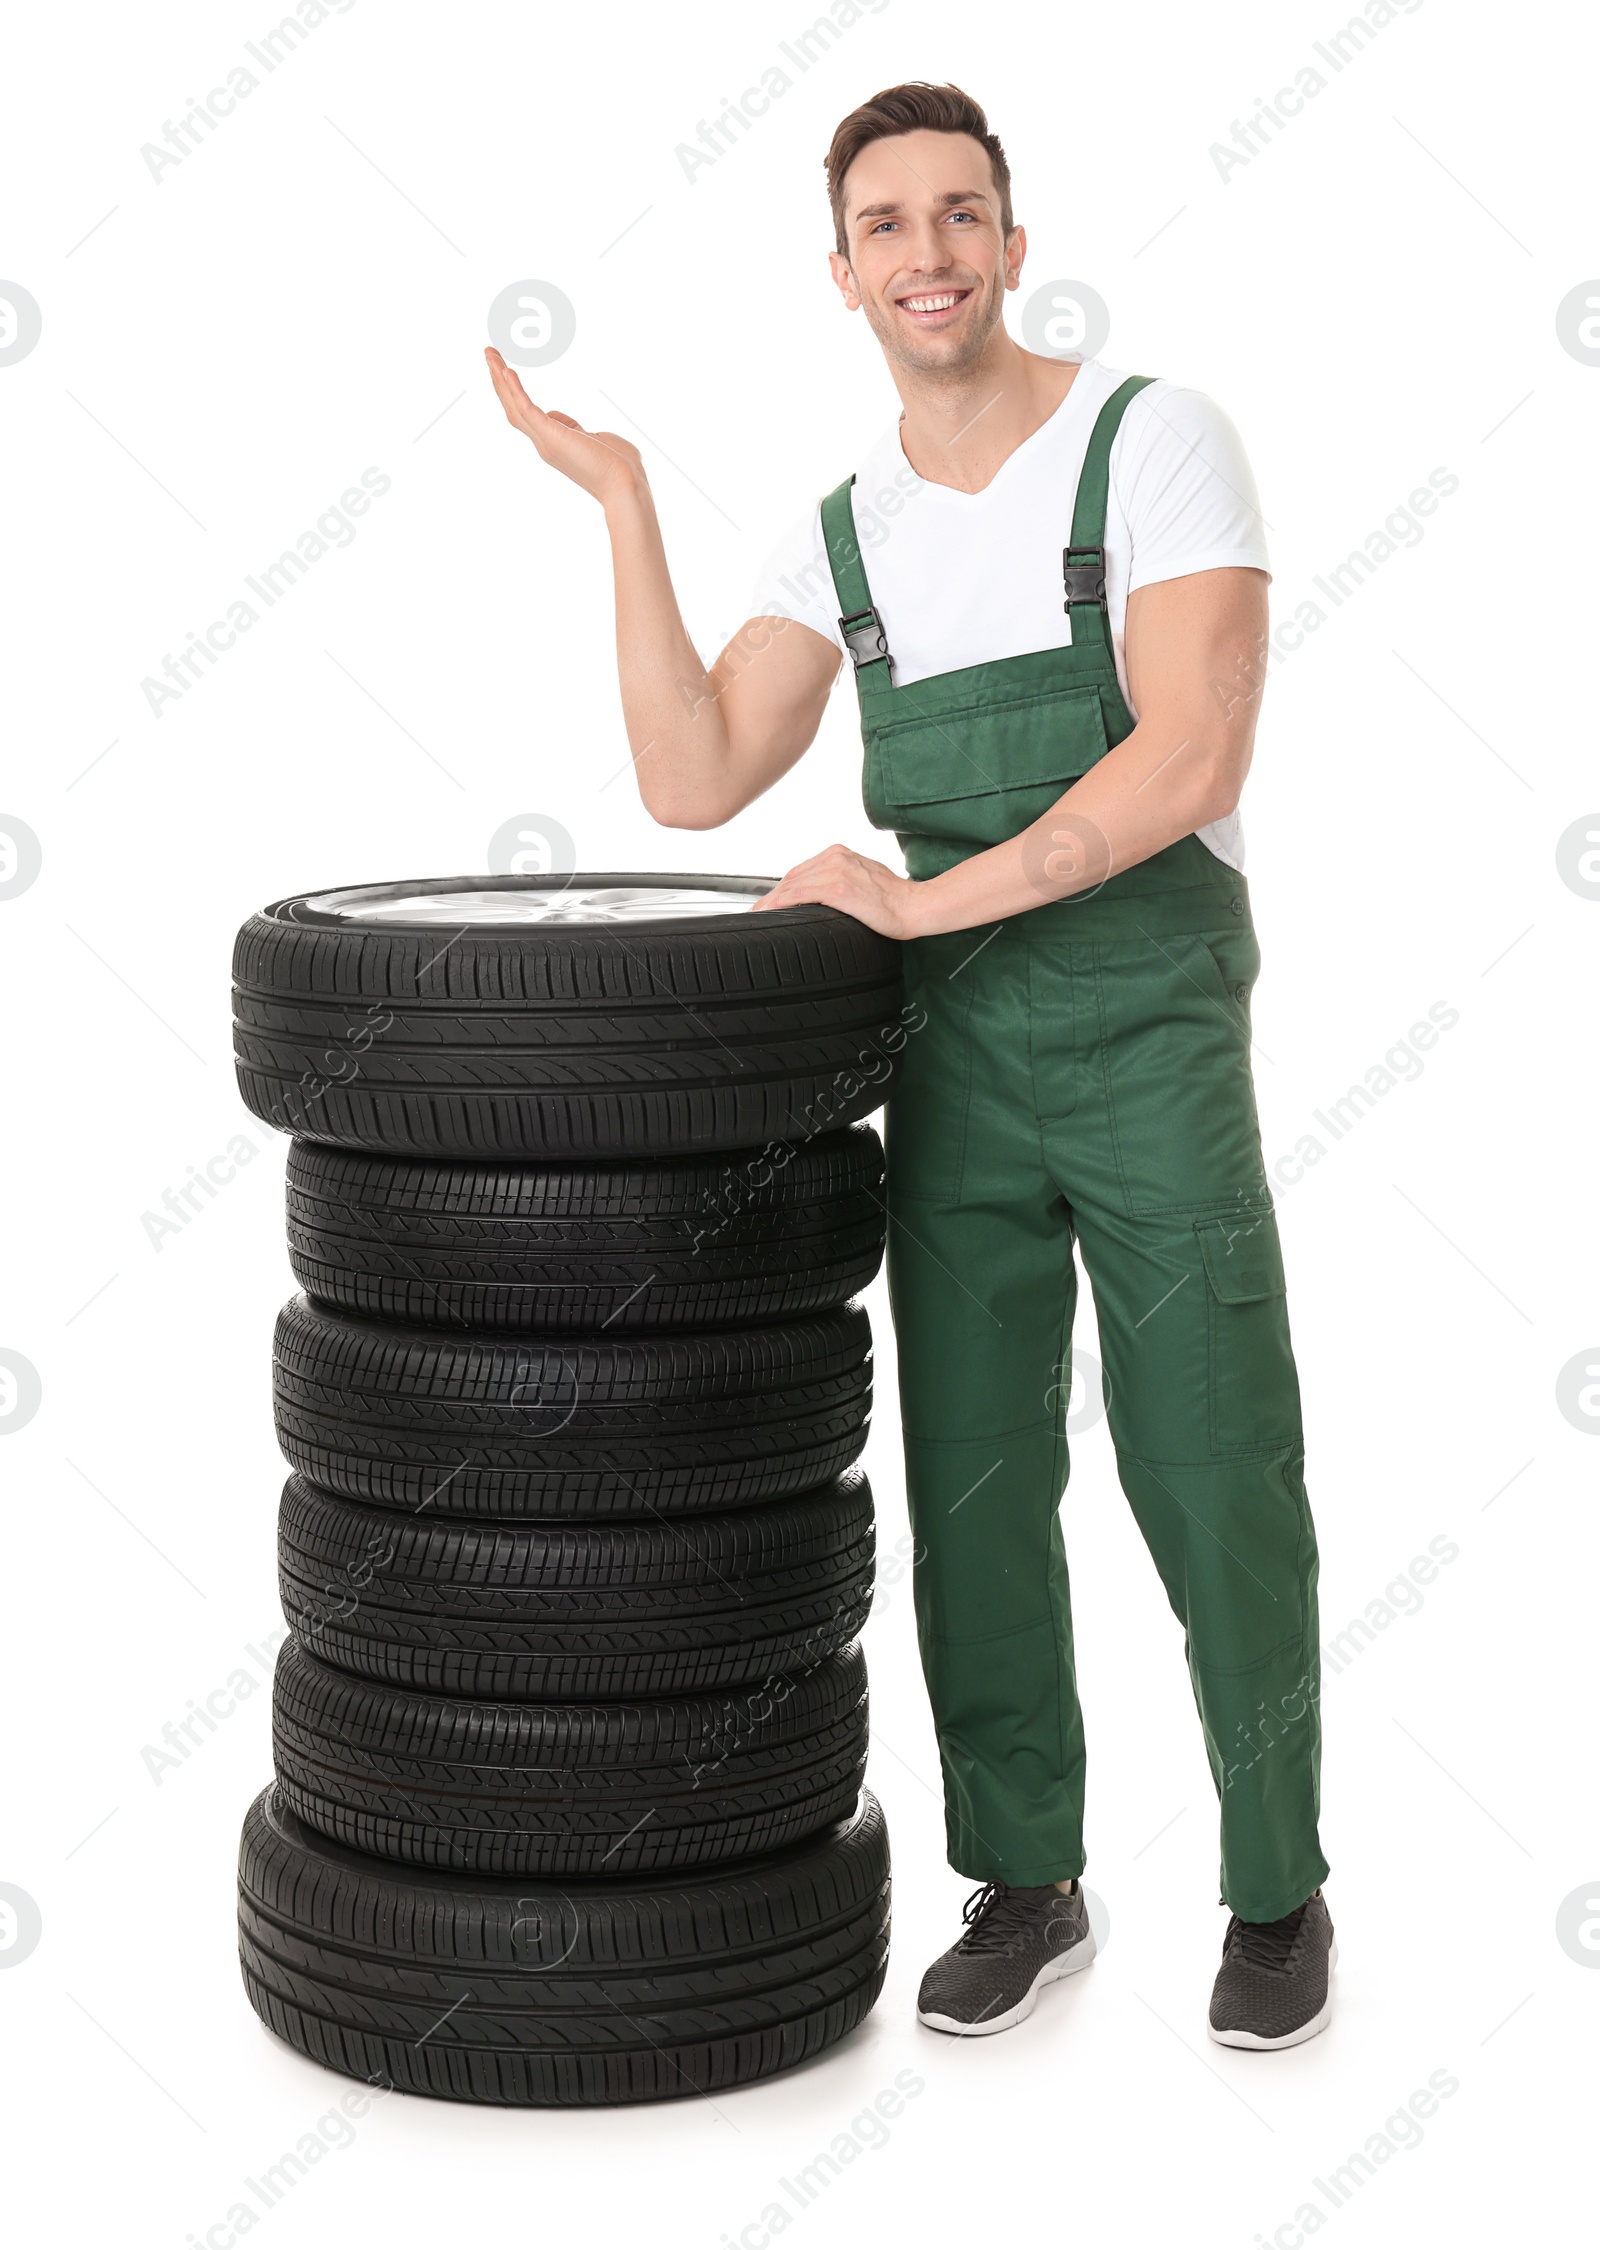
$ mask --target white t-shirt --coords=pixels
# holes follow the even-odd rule
[[[1061,576],[1081,464],[1101,405],[1127,377],[1087,359],[1055,413],[1011,454],[985,489],[973,494],[920,478],[902,451],[898,421],[878,440],[858,470],[852,496],[857,538],[900,683],[1071,642]],[[1158,380],[1133,397],[1111,451],[1105,538],[1108,610],[1117,672],[1125,697],[1124,622],[1128,593],[1139,586],[1219,567],[1269,568],[1252,472],[1233,424],[1207,396]],[[844,654],[837,597],[815,506],[771,552],[757,580],[749,614],[788,616],[834,642]],[[1243,865],[1243,831],[1236,813],[1197,832],[1214,854],[1236,868]]]

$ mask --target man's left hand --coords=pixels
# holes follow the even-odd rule
[[[833,906],[888,938],[904,939],[923,934],[918,908],[922,885],[838,843],[789,870],[772,891],[756,902],[756,911],[816,903]]]

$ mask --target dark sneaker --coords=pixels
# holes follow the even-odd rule
[[[918,2021],[939,2030],[960,2035],[988,2035],[1014,2026],[1032,2013],[1041,1987],[1089,1965],[1096,1951],[1080,1882],[1069,1895],[1050,1885],[1012,1887],[992,1881],[973,1894],[962,1911],[967,1930],[957,1944],[933,1963],[923,1979],[918,2001]]]
[[[1251,2049],[1277,2049],[1301,2043],[1325,2028],[1331,2018],[1330,1973],[1337,1960],[1333,1926],[1321,1890],[1282,1919],[1267,1923],[1247,1923],[1234,1916],[1229,1924],[1209,2012],[1209,2036],[1218,2043]]]

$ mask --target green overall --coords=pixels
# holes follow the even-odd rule
[[[1251,1071],[1249,997],[1260,964],[1244,880],[1191,834],[1079,898],[1051,898],[998,924],[909,941],[904,948],[912,1029],[887,1107],[890,1295],[897,1340],[919,1643],[943,1764],[949,1861],[968,1878],[1031,1885],[1081,1874],[1085,1756],[1061,1526],[1077,1241],[1093,1288],[1120,1481],[1178,1618],[1221,1810],[1223,1898],[1243,1920],[1274,1920],[1304,1901],[1327,1873],[1317,1834],[1320,1732],[1315,1540],[1303,1480],[1301,1415],[1276,1224],[1263,1170]],[[898,685],[858,549],[848,480],[822,502],[822,522],[861,703],[867,817],[897,834],[910,875],[923,880],[1022,832],[1135,725],[1117,680],[1104,593],[1104,527],[1111,446],[1126,403],[1148,379],[1128,380],[1099,413],[1080,478],[1063,572],[1073,642]]]

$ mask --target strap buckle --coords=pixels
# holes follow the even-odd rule
[[[1093,605],[1107,611],[1105,550],[1103,545],[1069,546],[1063,550],[1064,608],[1069,611],[1074,606]],[[1073,557],[1094,557],[1094,562],[1074,562]]]
[[[865,609],[839,618],[839,626],[856,673],[872,663],[881,662],[893,669],[885,633],[875,607],[870,606]]]

